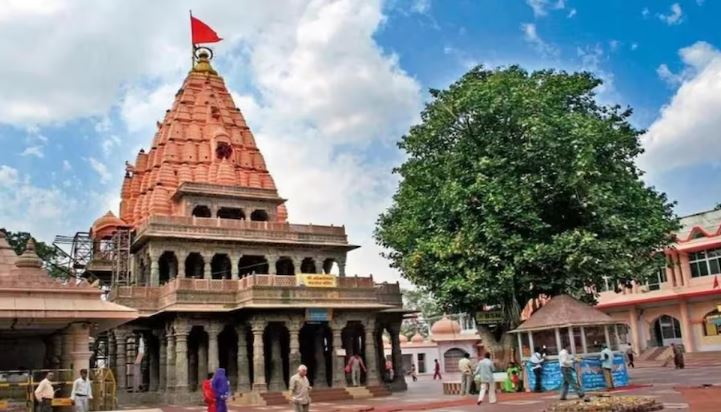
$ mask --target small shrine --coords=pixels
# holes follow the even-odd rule
[[[527,388],[535,388],[535,378],[529,360],[535,348],[546,355],[541,377],[542,389],[546,391],[554,391],[560,389],[562,377],[557,354],[568,345],[569,351],[576,359],[576,373],[584,390],[598,390],[606,387],[601,367],[600,353],[605,343],[614,353],[613,370],[612,370],[614,386],[627,386],[629,380],[624,353],[618,349],[627,341],[621,332],[625,333],[626,327],[604,313],[567,295],[554,296],[517,328],[510,332],[516,334],[521,360],[524,367],[524,380]]]

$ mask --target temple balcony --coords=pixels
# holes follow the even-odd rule
[[[150,216],[142,222],[137,229],[135,243],[142,243],[146,238],[157,237],[187,239],[233,241],[261,242],[277,244],[300,244],[342,246],[350,250],[357,247],[349,244],[344,226],[301,225],[282,222],[255,221],[213,218],[204,218],[192,216]]]
[[[247,276],[241,279],[207,279],[175,278],[158,287],[138,286],[117,286],[112,289],[108,299],[114,302],[135,308],[145,317],[164,311],[182,312],[186,311],[203,312],[233,311],[239,309],[280,308],[301,308],[388,309],[402,307],[400,288],[397,283],[375,283],[371,277],[339,277],[333,276],[335,284],[330,287],[312,287],[299,285],[297,276],[271,275],[256,275]]]

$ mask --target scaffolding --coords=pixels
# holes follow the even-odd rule
[[[130,254],[131,235],[129,229],[120,228],[113,234],[112,241],[113,249],[112,272],[112,286],[127,286],[131,285]]]
[[[93,242],[88,232],[78,232],[73,236],[57,235],[53,243],[53,246],[56,252],[56,258],[57,260],[56,267],[62,271],[68,278],[84,278],[91,281],[96,279],[87,270],[88,263],[92,260],[93,254]]]

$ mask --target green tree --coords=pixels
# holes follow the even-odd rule
[[[592,285],[603,285],[605,276],[612,283],[647,279],[664,263],[657,251],[668,245],[678,224],[666,196],[645,185],[633,160],[642,152],[639,140],[640,131],[628,123],[632,110],[597,104],[593,90],[602,83],[591,74],[548,71],[528,72],[516,66],[494,70],[475,67],[445,91],[431,90],[432,99],[422,113],[422,123],[411,128],[398,146],[407,153],[407,159],[395,172],[402,178],[390,208],[379,217],[375,234],[377,242],[388,250],[385,255],[405,278],[436,296],[441,304],[458,311],[473,312],[487,304],[502,308],[504,319],[496,336],[518,324],[521,307],[532,297],[568,293],[591,302],[594,298]]]
[[[47,269],[51,276],[58,277],[62,277],[68,275],[58,266],[59,252],[52,246],[50,246],[43,242],[35,239],[35,250],[37,255],[43,262],[45,268]],[[9,231],[0,227],[0,231],[5,232],[8,243],[14,250],[16,254],[21,255],[25,250],[28,242],[33,236],[27,232],[15,232]]]
[[[441,315],[443,311],[432,294],[419,289],[404,289],[402,292],[404,309],[418,311],[417,317],[403,321],[401,334],[411,336],[417,332],[424,336],[429,336],[430,321]]]

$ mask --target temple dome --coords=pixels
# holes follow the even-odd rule
[[[108,211],[106,214],[96,220],[91,227],[91,231],[92,237],[96,239],[111,235],[113,231],[119,227],[128,226],[124,221],[113,214],[112,211]]]
[[[412,336],[411,341],[411,343],[423,343],[424,341],[424,337],[417,332]]]
[[[408,343],[409,339],[405,335],[401,334],[400,333],[399,338],[400,343]]]
[[[460,324],[456,321],[450,319],[444,315],[443,318],[433,324],[431,328],[431,334],[457,334],[461,332],[461,328]]]
[[[34,239],[30,238],[27,243],[26,248],[22,255],[19,256],[15,262],[15,266],[21,268],[42,268],[42,262],[38,255],[36,254],[35,249],[35,244]]]

